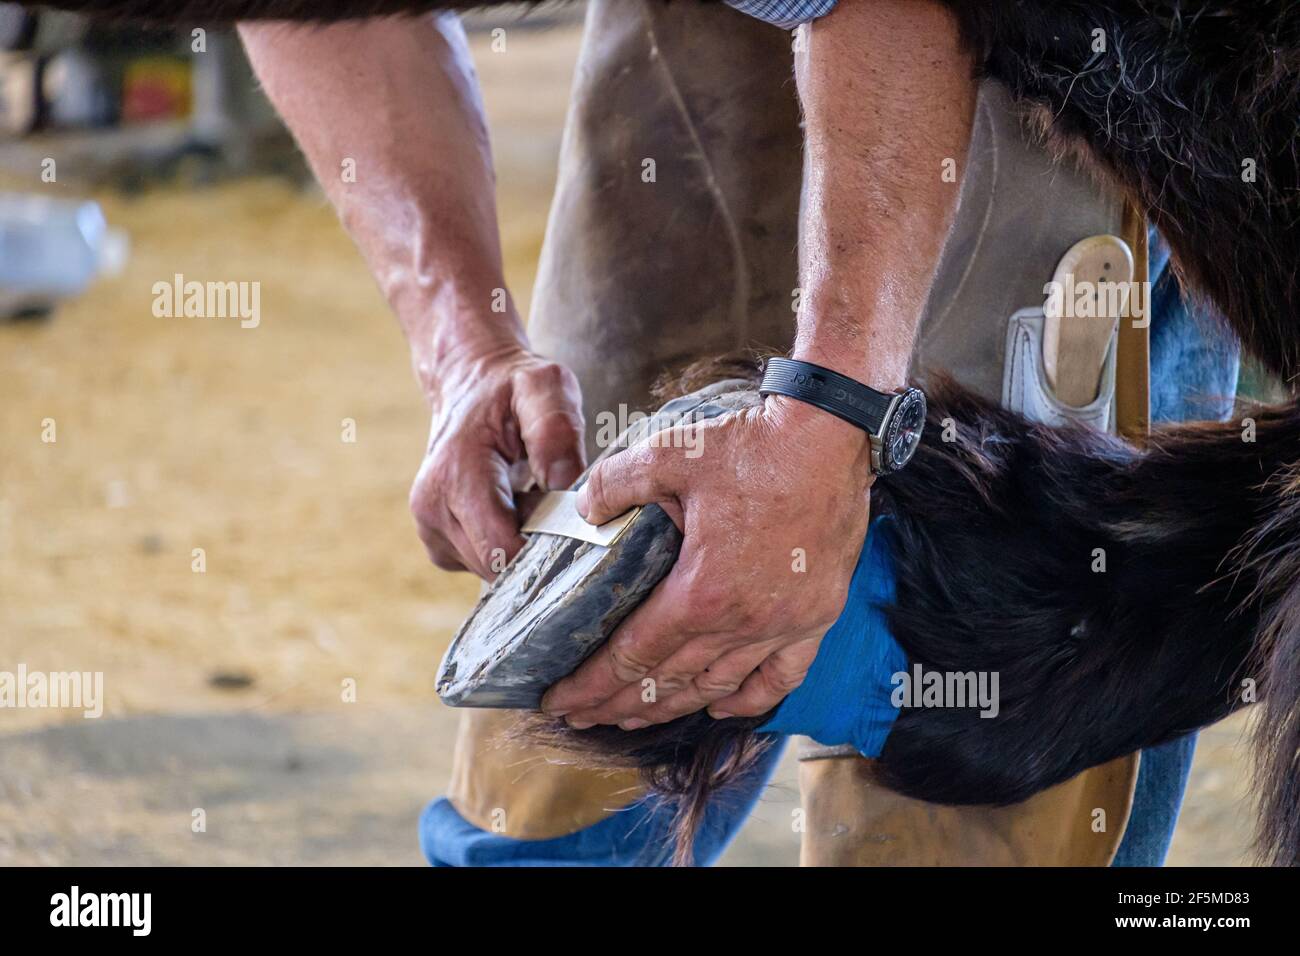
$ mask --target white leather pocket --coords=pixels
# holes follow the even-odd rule
[[[1002,400],[1003,406],[1032,420],[1055,426],[1073,422],[1103,431],[1114,432],[1113,402],[1115,390],[1117,330],[1112,333],[1103,363],[1099,392],[1093,401],[1081,407],[1070,406],[1060,401],[1049,386],[1043,360],[1043,333],[1045,318],[1043,308],[1027,308],[1014,313],[1009,320],[1006,340]]]

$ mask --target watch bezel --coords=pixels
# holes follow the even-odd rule
[[[887,411],[885,421],[877,438],[878,443],[877,454],[873,455],[877,465],[877,474],[892,474],[905,467],[915,454],[920,445],[927,411],[927,405],[924,393],[920,389],[909,387],[898,393]],[[898,436],[898,430],[901,426],[904,410],[919,404],[920,410],[921,425],[917,430],[916,437],[907,455],[901,462],[894,460],[892,452],[894,441]]]

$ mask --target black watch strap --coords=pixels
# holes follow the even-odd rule
[[[861,428],[872,435],[877,435],[896,396],[880,392],[839,373],[809,362],[782,358],[772,358],[767,361],[759,391],[762,395],[777,394],[796,399],[817,407]]]

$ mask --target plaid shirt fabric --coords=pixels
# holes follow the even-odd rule
[[[726,0],[728,5],[741,12],[785,29],[793,29],[799,25],[828,14],[835,6],[838,0]]]

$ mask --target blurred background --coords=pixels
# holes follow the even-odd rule
[[[232,33],[90,27],[76,16],[32,13],[0,3],[0,671],[103,671],[104,715],[93,721],[70,709],[0,709],[0,864],[420,864],[415,818],[447,782],[458,716],[433,696],[433,675],[445,646],[478,594],[474,579],[433,569],[415,534],[406,499],[427,438],[428,415],[410,372],[406,346],[373,281],[256,85]],[[568,89],[581,32],[580,4],[527,16],[509,12],[466,19],[492,128],[507,279],[525,315],[551,194]],[[1171,864],[1245,863],[1250,821],[1241,717],[1204,733]],[[153,285],[179,274],[197,280],[261,282],[261,323],[252,330],[231,319],[156,318]],[[795,772],[789,759],[725,863],[795,864]],[[506,29],[505,51],[493,52],[493,28]],[[343,682],[355,681],[355,702],[344,702]],[[342,440],[343,421],[354,421],[355,441]],[[199,808],[207,829],[191,828]]]

